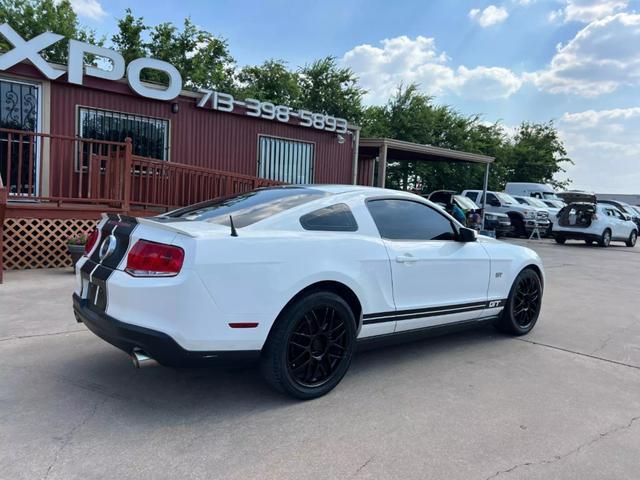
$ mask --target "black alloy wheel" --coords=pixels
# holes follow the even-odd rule
[[[349,347],[350,339],[347,335],[347,329],[344,318],[331,306],[313,308],[301,317],[298,321],[288,340],[287,365],[290,375],[301,385],[308,387],[316,387],[326,382],[337,370],[343,360]]]
[[[262,352],[261,367],[264,378],[272,386],[282,392],[299,399],[312,399],[326,394],[338,384],[347,372],[355,349],[356,337],[356,321],[352,309],[342,297],[330,291],[318,291],[309,294],[294,301],[284,309],[274,324]]]
[[[512,314],[517,324],[524,329],[528,328],[537,317],[539,313],[541,302],[541,286],[539,280],[532,276],[525,276],[516,284],[515,297],[512,307]]]
[[[523,335],[531,331],[537,322],[541,310],[543,290],[542,282],[540,276],[531,268],[527,268],[520,272],[514,281],[505,307],[495,325],[499,329],[504,332],[513,335]]]

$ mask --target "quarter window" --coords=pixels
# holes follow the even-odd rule
[[[451,221],[443,215],[425,204],[408,200],[388,199],[368,201],[367,205],[370,212],[382,237],[393,240],[453,240],[456,236]]]
[[[357,231],[358,228],[357,223],[349,207],[345,204],[337,204],[331,206],[316,210],[305,215],[300,218],[300,222],[303,228],[307,230],[324,231]]]
[[[133,142],[133,155],[145,157],[161,160],[168,160],[169,154],[169,121],[165,119],[146,117],[123,113],[80,107],[79,112],[79,123],[78,132],[80,137],[90,139],[122,142],[129,136]]]
[[[313,182],[313,174],[315,150],[315,144],[265,136],[259,136],[258,177],[294,184],[308,184]]]

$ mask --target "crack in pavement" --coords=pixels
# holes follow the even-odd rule
[[[518,469],[523,467],[552,464],[560,461],[574,454],[578,453],[583,449],[591,446],[599,442],[605,438],[620,431],[631,428],[636,421],[640,420],[640,416],[636,416],[623,425],[615,427],[602,433],[599,433],[598,436],[590,440],[579,445],[575,448],[561,455],[556,455],[551,459],[545,459],[538,461],[526,462],[515,465],[507,469],[500,470],[485,479],[486,480],[491,480],[501,475],[510,473]]]
[[[77,431],[89,422],[94,417],[98,410],[98,408],[106,403],[109,397],[104,397],[101,401],[97,401],[94,405],[91,411],[85,418],[62,437],[62,442],[55,454],[53,460],[49,465],[45,473],[42,478],[42,480],[46,480],[49,476],[52,470],[57,463],[63,451],[71,442]]]
[[[548,344],[538,342],[521,338],[515,338],[515,340],[535,345],[553,349],[560,351],[598,360],[605,362],[623,366],[635,369],[640,370],[640,366],[626,363],[610,359],[587,353],[580,352]]]
[[[360,466],[354,473],[351,478],[355,478],[368,464],[374,460],[375,456],[376,455],[373,455],[361,465]]]
[[[41,334],[14,336],[0,338],[0,342],[15,340],[34,338],[41,337],[54,336],[68,334],[73,333],[88,332],[88,329],[81,329],[77,330],[73,330],[60,332],[56,332]]]

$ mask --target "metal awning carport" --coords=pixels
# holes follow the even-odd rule
[[[494,161],[494,157],[420,144],[388,138],[359,138],[358,157],[378,158],[378,186],[384,188],[385,184],[387,163],[388,159],[395,161],[408,161],[415,162],[428,161],[464,163],[477,163],[486,165],[485,170],[482,201],[483,221],[484,226],[484,214],[490,164]]]

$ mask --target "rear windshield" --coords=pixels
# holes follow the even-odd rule
[[[476,210],[480,208],[480,207],[473,202],[470,198],[459,195],[455,195],[454,199],[455,198],[463,209],[470,210]]]
[[[230,226],[229,216],[232,215],[235,228],[242,228],[289,209],[320,198],[330,194],[320,190],[302,187],[276,187],[272,188],[259,189],[244,193],[220,198],[204,202],[169,212],[158,219],[174,219],[203,221]]]

